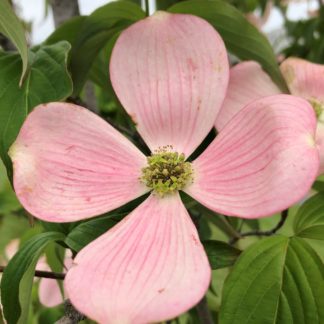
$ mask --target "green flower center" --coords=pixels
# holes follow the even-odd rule
[[[185,161],[185,156],[176,152],[167,152],[165,147],[164,149],[159,150],[147,158],[148,165],[142,169],[141,181],[147,186],[155,191],[158,195],[163,196],[167,194],[175,192],[182,189],[190,182],[192,182],[193,174],[191,163]]]
[[[316,99],[312,98],[313,99],[309,99],[309,101],[313,108],[315,112],[315,113],[318,120],[321,115],[324,109],[324,103]]]

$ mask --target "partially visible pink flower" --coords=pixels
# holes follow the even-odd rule
[[[312,108],[305,100],[286,95],[280,95],[254,102],[233,118],[204,152],[192,163],[186,161],[212,128],[224,98],[229,77],[227,55],[223,42],[215,30],[205,21],[196,16],[164,13],[160,12],[131,26],[121,34],[113,50],[110,66],[112,84],[119,99],[136,124],[138,130],[154,155],[147,158],[128,140],[100,118],[82,107],[64,103],[52,103],[36,107],[26,120],[15,143],[9,151],[14,165],[14,188],[24,207],[35,216],[48,221],[64,222],[85,219],[114,209],[154,189],[152,194],[116,226],[81,250],[74,260],[75,265],[69,270],[65,282],[65,288],[74,306],[87,316],[101,323],[152,323],[172,318],[189,309],[203,297],[210,282],[211,270],[196,229],[180,198],[178,190],[184,191],[214,211],[249,218],[266,216],[286,208],[303,197],[310,187],[317,173],[319,161],[314,142],[316,120]]]
[[[57,281],[57,280],[45,278],[39,278],[39,286],[38,295],[40,303],[47,307],[54,307],[63,303],[64,300],[61,289]],[[7,244],[4,255],[5,259],[1,261],[5,264],[15,255],[18,250],[20,242],[18,239],[14,239]],[[36,270],[47,271],[51,271],[50,267],[47,262],[45,256],[42,256],[38,261],[36,266]],[[64,265],[65,269],[69,269],[72,265],[72,259],[71,255],[70,250],[67,250],[67,254],[64,261]]]
[[[281,93],[282,91],[275,84],[257,62],[251,61],[247,61],[238,64],[230,69],[230,79],[227,94],[222,108],[216,120],[216,129],[221,130],[227,122],[231,120],[234,115],[241,110],[248,104],[257,99],[267,96]],[[282,62],[280,68],[283,76],[286,81],[291,94],[306,99],[313,107],[317,116],[316,143],[320,156],[320,163],[319,174],[324,173],[324,65],[315,64],[299,58],[288,58]]]
[[[45,278],[41,278],[39,284],[38,296],[40,303],[47,307],[54,307],[59,305],[63,303],[64,299],[69,298],[65,292],[63,297],[63,293],[57,280]],[[47,271],[51,271],[51,270],[47,262],[45,257],[42,257],[37,264],[37,270]],[[69,270],[72,266],[72,256],[70,250],[66,250],[66,255],[64,259],[64,269]]]

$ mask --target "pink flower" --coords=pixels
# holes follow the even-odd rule
[[[291,94],[306,99],[312,106],[316,113],[317,120],[316,143],[320,156],[320,162],[319,175],[324,173],[324,65],[315,64],[299,58],[288,58],[282,62],[280,68],[284,78],[286,81]],[[225,101],[216,121],[216,128],[220,131],[232,117],[246,105],[254,100],[267,96],[281,93],[281,90],[277,87],[266,73],[265,73],[257,62],[247,61],[238,64],[231,68],[229,86]]]
[[[26,120],[10,152],[14,165],[14,184],[17,195],[25,208],[35,216],[48,221],[63,222],[79,220],[112,210],[150,191],[154,192],[115,227],[80,251],[66,277],[65,288],[74,306],[84,314],[100,323],[150,323],[172,318],[189,309],[203,297],[210,283],[211,269],[194,225],[177,192],[181,189],[214,211],[249,218],[266,216],[286,208],[303,197],[310,187],[318,171],[318,153],[314,144],[316,121],[312,108],[305,100],[286,95],[278,95],[254,102],[233,118],[206,150],[192,163],[185,161],[203,140],[213,126],[218,112],[224,99],[229,76],[227,54],[220,36],[207,22],[195,16],[170,14],[160,12],[133,25],[122,33],[114,48],[110,64],[111,80],[117,96],[137,125],[137,129],[153,153],[148,159],[130,142],[102,119],[82,107],[64,103],[52,103],[36,107]]]

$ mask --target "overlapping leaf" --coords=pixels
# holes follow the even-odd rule
[[[30,305],[31,292],[32,288],[35,268],[39,258],[48,244],[57,241],[64,240],[64,234],[53,232],[47,232],[34,237],[24,244],[24,245],[11,260],[5,270],[1,282],[1,301],[5,318],[8,324],[23,324],[27,323],[28,313]]]
[[[22,61],[22,70],[20,70],[21,75],[20,78],[20,84],[22,84],[22,81],[27,72],[28,64],[28,52],[27,43],[24,30],[22,24],[16,16],[12,8],[7,0],[0,0],[0,32],[2,33],[11,40],[18,50],[20,54]]]
[[[267,324],[317,324],[324,323],[324,266],[318,255],[314,251],[303,239],[295,237],[291,238],[280,236],[275,236],[260,241],[249,248],[240,256],[232,271],[226,280],[223,292],[223,298],[220,315],[220,324],[254,324],[258,323]]]
[[[299,209],[295,217],[293,226],[296,234],[301,237],[322,240],[324,240],[324,192],[320,192],[306,201]]]

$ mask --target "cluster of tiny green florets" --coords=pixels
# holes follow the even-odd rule
[[[147,158],[148,166],[142,169],[142,174],[141,181],[161,196],[183,189],[188,182],[192,181],[192,172],[191,163],[185,161],[185,156],[176,152],[167,151],[167,147],[164,147]]]
[[[319,118],[321,115],[324,109],[324,103],[319,101],[315,99],[310,99],[309,101],[313,108],[315,112],[317,118]]]

